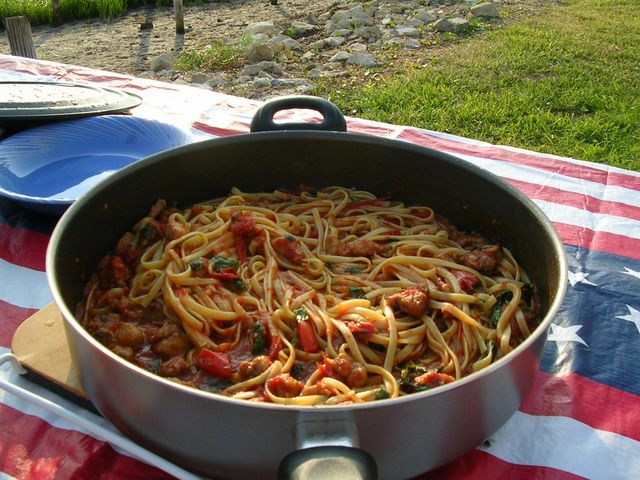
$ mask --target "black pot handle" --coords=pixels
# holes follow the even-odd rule
[[[373,457],[367,452],[359,448],[340,446],[319,446],[294,451],[288,454],[280,463],[278,475],[280,480],[377,480],[377,466]]]
[[[346,132],[347,128],[345,119],[342,113],[336,105],[329,101],[319,97],[299,95],[301,96],[290,96],[277,98],[267,102],[256,111],[251,122],[250,131],[254,132],[290,130],[311,130],[334,131]],[[280,111],[294,108],[313,110],[319,112],[323,117],[322,123],[298,122],[288,122],[276,123],[273,119],[276,113]]]

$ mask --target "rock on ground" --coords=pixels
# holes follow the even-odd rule
[[[170,81],[191,82],[202,87],[258,99],[278,95],[307,92],[317,80],[325,77],[360,78],[363,70],[391,68],[392,58],[413,59],[426,54],[429,45],[438,44],[439,36],[454,33],[458,35],[480,33],[482,28],[470,31],[470,20],[487,24],[503,22],[499,12],[507,5],[542,2],[548,0],[504,0],[500,3],[463,0],[371,0],[364,2],[357,0],[280,0],[276,6],[260,0],[229,0],[220,2],[187,4],[184,9],[186,34],[176,35],[173,9],[169,7],[142,8],[131,10],[124,16],[105,21],[95,19],[70,22],[58,27],[32,26],[37,58]],[[212,44],[233,45],[243,40],[252,42],[244,47],[244,63],[237,68],[214,71],[177,72],[173,63],[185,50],[197,50]],[[0,34],[0,53],[10,53],[7,36]]]

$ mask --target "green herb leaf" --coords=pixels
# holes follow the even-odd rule
[[[154,235],[154,231],[150,223],[148,222],[144,224],[144,225],[141,229],[141,234],[144,240],[148,240],[152,239]]]
[[[350,298],[366,298],[366,295],[363,289],[359,287],[349,287],[349,290]]]
[[[231,287],[234,291],[239,292],[243,291],[247,289],[247,286],[245,282],[241,279],[236,279],[232,281],[231,286]]]
[[[194,259],[189,263],[190,268],[195,271],[200,271],[203,267],[203,265],[200,257],[198,257]]]
[[[296,316],[295,318],[297,322],[308,320],[309,316],[306,310],[302,308],[300,309],[299,309],[294,312]]]
[[[294,378],[300,380],[304,372],[304,367],[303,363],[295,362],[290,371],[290,375]]]
[[[497,304],[495,304],[492,310],[490,322],[490,327],[494,329],[498,326],[497,325],[500,315],[501,311],[501,305]]]
[[[375,400],[379,400],[391,398],[389,392],[384,388],[380,388],[382,389],[377,390],[375,396]]]
[[[225,268],[231,268],[236,269],[240,266],[240,262],[235,259],[229,259],[225,257],[216,255],[212,259],[214,263],[214,271],[219,272]]]
[[[491,313],[490,326],[495,329],[501,313],[502,311],[502,307],[507,304],[511,300],[513,296],[511,291],[507,290],[499,295],[496,299],[496,303],[493,308]]]
[[[399,385],[401,390],[406,393],[414,393],[424,391],[434,387],[427,385],[416,386],[414,382],[415,377],[428,372],[427,368],[411,363],[406,364],[397,366],[396,369],[400,370],[400,380]]]
[[[256,322],[254,325],[252,335],[253,343],[252,354],[256,355],[262,352],[264,348],[266,335],[265,328],[261,322]]]

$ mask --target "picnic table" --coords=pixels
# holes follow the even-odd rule
[[[527,478],[564,479],[574,478],[619,479],[640,478],[640,178],[640,173],[603,165],[464,138],[444,133],[347,117],[347,131],[400,140],[446,152],[495,173],[530,197],[552,221],[566,249],[569,265],[569,285],[564,304],[551,325],[540,368],[533,387],[519,409],[502,428],[475,449],[451,463],[420,477],[424,479]],[[34,374],[24,376],[21,367],[10,360],[12,341],[21,324],[51,304],[52,299],[45,273],[45,251],[58,217],[5,196],[0,196],[0,355],[4,362],[0,369],[0,477],[27,479],[79,478],[146,479],[194,477],[190,473],[142,449],[126,439],[86,401],[51,385]],[[204,137],[220,137],[248,132],[250,120],[261,102],[200,88],[45,61],[0,55],[0,81],[31,80],[56,80],[114,87],[139,95],[143,103],[130,111],[133,116],[160,120]]]

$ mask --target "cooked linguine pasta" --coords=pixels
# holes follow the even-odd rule
[[[147,370],[185,385],[241,399],[296,405],[339,404],[391,398],[440,386],[486,367],[508,353],[530,334],[538,320],[536,295],[524,271],[505,247],[494,244],[478,234],[460,231],[426,206],[411,206],[362,191],[337,187],[316,190],[302,187],[296,191],[278,190],[271,193],[246,193],[234,188],[227,197],[177,210],[160,199],[103,260],[85,290],[85,298],[78,308],[77,317],[93,336],[117,354]]]

